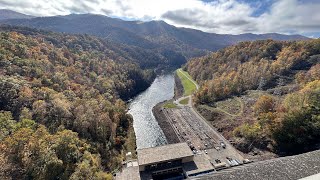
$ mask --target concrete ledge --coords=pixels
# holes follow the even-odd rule
[[[212,173],[213,174],[196,177],[196,179],[204,179],[227,180],[236,180],[240,179],[253,180],[271,180],[287,180],[298,179],[320,173],[320,150],[316,150],[311,152],[293,156],[283,157],[266,161],[262,161],[221,171]]]

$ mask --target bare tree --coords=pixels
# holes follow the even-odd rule
[[[280,77],[277,81],[277,85],[273,94],[277,96],[281,96],[282,94],[282,92],[281,87],[285,85],[285,83],[284,79]]]
[[[263,89],[267,82],[265,78],[263,77],[261,77],[259,81],[259,84],[257,90],[263,90]]]

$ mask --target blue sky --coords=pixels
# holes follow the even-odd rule
[[[270,11],[269,10],[271,6],[274,2],[276,0],[238,0],[238,2],[247,4],[254,8],[255,8],[254,13],[251,15],[255,16],[259,16],[264,13],[268,11]],[[208,3],[213,2],[217,2],[217,0],[202,0],[202,2]]]
[[[248,4],[253,7],[255,8],[255,10],[253,14],[253,16],[259,16],[264,13],[268,11],[273,3],[275,1],[273,0],[238,0],[238,2]],[[217,0],[202,0],[202,2],[208,3],[213,2],[217,2]]]
[[[268,12],[270,9],[270,8],[274,2],[274,0],[263,0],[259,1],[255,0],[243,0],[239,2],[247,3],[251,6],[255,8],[255,10],[253,14],[253,16],[257,17],[263,14],[264,13]]]
[[[187,27],[209,32],[227,34],[256,33],[267,33],[302,34],[311,37],[320,37],[320,0],[80,0],[56,0],[52,1],[44,0],[0,0],[0,7],[31,15],[40,16],[44,16],[65,15],[73,13],[89,13],[100,14],[113,17],[118,17],[123,19],[147,21],[154,20],[163,20],[170,24],[180,27]]]

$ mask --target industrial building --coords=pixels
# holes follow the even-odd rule
[[[187,143],[178,143],[176,144],[172,144],[161,146],[150,148],[141,149],[137,150],[138,156],[138,164],[141,177],[145,177],[146,180],[150,178],[155,179],[162,179],[167,176],[185,176],[182,168],[185,163],[192,162],[194,157],[193,153]]]
[[[179,143],[175,144],[171,144],[149,148],[141,149],[137,150],[138,159],[128,161],[122,171],[118,173],[116,179],[119,180],[125,180],[129,179],[136,180],[140,179],[145,180],[156,180],[172,178],[177,179],[183,179],[203,173],[206,173],[214,171],[214,169],[210,162],[206,154],[200,154],[194,155],[194,154],[187,143]]]

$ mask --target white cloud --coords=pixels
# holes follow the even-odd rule
[[[296,32],[300,33],[313,32],[320,32],[320,1],[313,2],[303,1],[300,2],[296,0],[282,0],[275,3],[272,7],[270,13],[266,13],[257,19],[258,25],[257,29],[262,31],[263,30],[269,32],[275,31],[278,32]]]
[[[65,15],[72,13],[90,13],[101,14],[129,19],[148,20],[164,20],[171,24],[178,26],[189,27],[202,30],[209,32],[238,34],[251,32],[256,33],[276,32],[285,33],[298,33],[319,32],[320,24],[320,1],[312,0],[299,1],[297,0],[279,0],[275,1],[270,10],[258,16],[252,16],[256,8],[243,2],[239,2],[236,0],[216,0],[212,2],[206,3],[199,0],[80,0],[14,0],[0,0],[0,7],[14,10],[22,13],[39,16]]]
[[[218,33],[239,33],[251,31],[250,27],[255,26],[254,18],[250,16],[253,13],[254,9],[247,4],[238,3],[237,1],[233,0],[226,1],[226,0],[216,1],[212,3],[203,3],[196,7],[194,6],[188,9],[186,8],[175,11],[168,11],[162,15],[163,18],[176,25],[181,26],[186,26],[194,28],[198,28],[206,31]],[[185,21],[182,20],[185,19]]]

